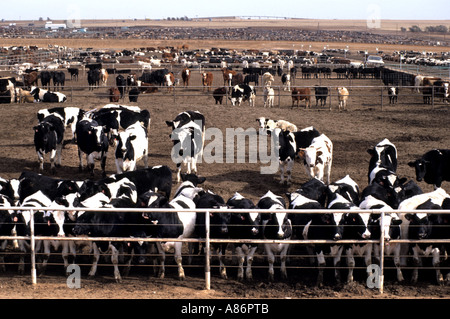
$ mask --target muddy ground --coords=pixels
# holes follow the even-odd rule
[[[398,149],[398,176],[414,179],[414,171],[406,164],[433,148],[448,148],[450,133],[448,128],[449,106],[439,101],[434,107],[423,104],[421,95],[405,88],[400,90],[399,102],[394,107],[388,104],[387,91],[380,88],[357,87],[350,90],[350,99],[346,111],[338,111],[336,92],[327,107],[316,107],[313,98],[312,109],[298,108],[291,109],[290,93],[280,90],[280,98],[276,97],[274,109],[263,108],[262,88],[258,88],[256,107],[249,107],[247,102],[240,106],[216,105],[210,93],[201,91],[200,84],[200,74],[194,70],[189,88],[177,88],[175,96],[162,88],[158,94],[141,95],[137,103],[130,103],[126,98],[121,104],[136,105],[151,112],[151,123],[149,135],[149,165],[167,165],[176,169],[170,157],[172,143],[169,138],[170,131],[165,122],[184,110],[198,110],[205,115],[207,128],[218,128],[226,136],[227,128],[257,128],[256,118],[263,116],[275,119],[289,120],[301,128],[313,126],[330,138],[334,145],[333,163],[331,177],[333,181],[349,175],[357,182],[361,190],[367,185],[369,156],[365,150],[387,137]],[[153,298],[179,299],[190,298],[436,298],[450,298],[450,288],[435,285],[432,270],[422,270],[419,275],[419,284],[409,284],[411,269],[405,269],[406,283],[396,284],[392,262],[387,261],[384,295],[366,287],[363,261],[358,261],[354,284],[348,285],[334,283],[331,268],[326,273],[326,286],[319,288],[314,287],[316,270],[310,267],[301,247],[294,247],[291,252],[287,281],[281,281],[276,268],[276,283],[267,282],[267,264],[261,250],[255,261],[255,280],[251,283],[236,281],[236,267],[228,267],[228,280],[220,279],[217,259],[212,260],[212,290],[206,292],[201,258],[194,259],[194,266],[186,266],[186,282],[178,281],[172,258],[167,258],[168,267],[165,280],[155,278],[150,267],[134,267],[130,275],[119,284],[114,282],[110,266],[100,267],[98,275],[93,279],[87,279],[87,266],[82,267],[81,289],[68,289],[60,257],[55,254],[53,263],[46,275],[38,278],[38,284],[33,288],[29,275],[22,276],[16,275],[16,265],[8,263],[6,274],[0,274],[0,298]],[[304,168],[297,162],[294,168],[292,185],[279,185],[279,174],[260,175],[261,162],[249,163],[248,153],[238,159],[244,162],[239,164],[236,153],[232,163],[200,163],[199,174],[207,178],[203,187],[219,194],[226,200],[236,192],[256,201],[269,190],[279,195],[296,190],[307,178]],[[33,127],[36,123],[36,112],[42,108],[54,107],[54,104],[34,103],[1,105],[0,130],[0,176],[4,178],[16,178],[25,170],[38,171],[37,157],[33,144]],[[80,87],[87,84],[85,76],[81,73],[79,82],[66,81],[67,87],[63,91],[69,98],[63,105],[80,107],[87,110],[100,107],[110,102],[105,97],[106,89],[101,87],[93,91]],[[78,179],[89,179],[88,172],[79,173],[77,147],[68,143],[63,150],[62,167],[58,169],[55,177]],[[334,79],[320,79],[302,80],[299,75],[295,85],[360,86],[380,86],[382,81],[373,79],[350,80]],[[116,173],[112,150],[107,162],[107,174]],[[223,85],[220,72],[214,71],[214,88]],[[422,182],[418,185],[425,191],[432,191],[433,187]],[[50,175],[48,156],[44,174]],[[99,163],[96,163],[96,178],[100,178]],[[443,188],[450,192],[450,184],[444,181]],[[230,256],[227,261],[230,266],[236,265]],[[280,77],[276,77],[275,86],[281,85]],[[110,75],[109,84],[115,78]],[[383,108],[381,96],[383,92]],[[14,256],[9,257],[14,262]]]

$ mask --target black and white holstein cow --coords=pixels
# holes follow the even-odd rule
[[[39,102],[56,103],[62,103],[66,101],[66,95],[63,94],[59,92],[53,92],[43,89],[35,87],[31,87],[30,94],[34,97],[35,101]]]
[[[446,149],[437,149],[426,152],[421,158],[414,161],[409,162],[408,165],[415,168],[416,174],[416,180],[420,182],[420,181],[424,180],[428,184],[433,184],[435,189],[442,187],[441,186],[443,181],[450,181],[450,150]]]
[[[11,236],[14,226],[12,215],[12,211],[4,210],[0,210],[0,236]],[[8,244],[8,240],[3,238],[0,242],[0,272],[4,272],[6,271],[4,255]],[[14,206],[14,202],[6,195],[0,194],[0,207],[6,208]]]
[[[222,197],[210,191],[201,191],[195,199],[196,208],[210,208],[223,210],[224,212],[209,212],[210,226],[210,237],[216,239],[229,239],[229,231],[228,227],[230,223],[231,214],[227,210],[227,205]],[[227,278],[226,268],[224,263],[226,250],[228,243],[211,243],[211,249],[218,255],[220,267],[220,276],[225,279]],[[196,234],[201,238],[206,238],[206,234],[205,223],[206,213],[198,212],[196,220]]]
[[[231,97],[229,97],[233,106],[237,105],[240,106],[242,102],[244,102],[248,100],[250,106],[255,106],[256,92],[253,86],[248,85],[244,84],[239,84],[232,87],[231,92]]]
[[[132,171],[136,170],[138,161],[143,159],[145,168],[148,168],[148,141],[147,130],[141,123],[137,122],[128,127],[125,131],[119,132],[117,138],[118,142],[116,146],[115,157],[117,172],[119,175],[125,171]]]
[[[273,132],[273,137],[277,140],[279,144],[278,155],[280,175],[280,185],[285,183],[290,184],[291,182],[292,169],[293,169],[296,152],[297,146],[296,146],[294,134],[288,131],[283,131],[277,127]],[[285,182],[285,172],[287,175],[287,179]]]
[[[350,212],[348,213],[335,213],[334,215],[335,219],[338,224],[337,229],[337,233],[334,239],[353,240],[359,240],[370,239],[371,235],[370,231],[368,230],[369,214],[361,213],[363,214]],[[344,244],[343,247],[345,251],[348,270],[347,281],[349,283],[353,282],[353,272],[355,265],[354,255],[364,256],[366,266],[371,265],[372,244],[363,244],[356,243],[354,244]],[[333,187],[329,188],[328,201],[328,209],[339,209],[356,210],[360,208],[352,201],[346,198],[347,191],[343,188],[337,188],[333,193]],[[343,197],[340,192],[345,192]],[[349,183],[350,186],[353,183]]]
[[[117,105],[113,104],[107,104],[100,109],[93,112],[88,112],[89,117],[97,122],[99,126],[104,126],[109,135],[110,143],[114,143],[120,129],[126,130],[130,126],[137,122],[141,123],[145,130],[148,130],[151,121],[150,116],[150,112],[147,110],[142,110],[138,107],[134,106]]]
[[[260,198],[257,204],[257,208],[262,209],[267,209],[274,212],[266,213],[267,212],[261,213],[262,229],[264,239],[282,240],[291,238],[292,234],[292,225],[287,213],[276,213],[277,210],[284,210],[286,206],[283,198],[274,194],[270,191],[269,191]],[[275,255],[280,254],[281,267],[280,269],[282,278],[287,279],[286,262],[289,245],[288,243],[277,243],[273,244],[269,243],[264,244],[264,245],[268,260],[269,266],[269,280],[274,281],[274,269]]]
[[[326,135],[322,134],[321,135],[313,139],[311,143],[308,147],[304,148],[300,148],[299,155],[304,161],[304,164],[306,171],[310,178],[316,178],[322,181],[324,181],[325,176],[328,184],[330,183],[331,169],[332,164],[333,148],[333,144],[329,138]]]
[[[400,259],[401,243],[389,243],[391,239],[396,240],[401,239],[401,232],[400,225],[402,222],[397,213],[395,213],[391,207],[383,201],[376,198],[371,195],[367,195],[360,203],[359,208],[364,209],[380,211],[380,213],[372,212],[369,217],[368,228],[373,239],[377,239],[383,236],[385,241],[384,252],[385,256],[393,256],[393,261],[397,271],[397,281],[401,283],[404,279],[401,267]],[[381,258],[381,249],[380,244],[374,243],[373,246],[373,256],[379,265]],[[384,211],[383,226],[381,229],[381,211]]]
[[[242,209],[243,213],[231,213],[230,224],[228,227],[230,239],[261,239],[261,234],[260,228],[261,224],[260,215],[256,212],[251,212],[249,211],[256,208],[255,204],[249,199],[236,192],[227,202],[227,207],[234,209]],[[244,263],[247,262],[245,273],[245,278],[249,281],[253,280],[252,268],[251,269],[255,253],[258,247],[258,244],[246,243],[236,243],[234,244],[238,258],[238,272],[237,276],[239,281],[244,281]]]
[[[375,146],[367,150],[367,151],[371,157],[369,162],[368,179],[369,184],[376,182],[386,187],[390,186],[393,187],[397,178],[396,172],[397,168],[397,150],[394,144],[393,144],[386,138],[385,138]]]
[[[170,136],[174,145],[171,151],[172,160],[176,163],[177,171],[177,182],[181,182],[181,165],[184,164],[187,166],[187,172],[188,174],[192,173],[197,174],[197,162],[203,157],[203,149],[205,138],[205,119],[204,115],[197,111],[188,111],[178,114],[173,121],[166,121],[167,125],[172,128],[172,132]]]
[[[396,104],[398,101],[399,88],[397,87],[390,87],[388,88],[389,104]]]
[[[176,209],[176,212],[144,212],[142,216],[153,224],[154,228],[149,235],[159,238],[174,238],[179,239],[188,238],[192,238],[195,230],[197,213],[182,211],[185,209],[193,209],[196,207],[193,200],[181,194],[175,197],[169,202],[167,198],[159,193],[151,192],[143,193],[139,198],[141,203],[139,207],[158,208],[167,208]],[[159,255],[160,267],[158,274],[158,278],[164,278],[165,274],[165,270],[164,266],[165,260],[165,252],[173,247],[175,261],[178,267],[178,278],[185,281],[185,275],[182,263],[182,242],[176,241],[174,242],[157,242],[156,244]]]
[[[37,118],[40,123],[46,116],[54,113],[59,114],[63,119],[65,127],[67,127],[70,125],[72,133],[72,140],[75,141],[75,137],[76,123],[83,118],[85,111],[79,108],[75,107],[57,107],[53,108],[47,109],[42,109],[37,112]]]
[[[84,118],[76,124],[76,131],[78,150],[79,162],[80,160],[79,168],[80,172],[84,169],[83,158],[82,160],[83,153],[86,154],[87,167],[92,177],[94,176],[95,159],[101,160],[102,177],[105,177],[106,160],[109,146],[107,134],[103,127],[99,125],[95,120]]]
[[[402,238],[413,240],[432,239],[448,239],[448,223],[449,219],[448,214],[418,213],[413,214],[407,213],[401,213],[400,217],[402,221]],[[410,247],[413,253],[413,262],[414,266],[412,278],[412,282],[416,283],[418,279],[418,268],[421,263],[421,256],[426,257],[432,255],[432,264],[436,271],[436,280],[438,284],[443,284],[444,280],[440,268],[441,261],[440,256],[445,254],[446,245],[431,243],[412,243]],[[430,210],[435,209],[439,210],[443,208],[444,202],[448,203],[450,196],[441,187],[432,192],[417,195],[407,199],[400,203],[398,210]],[[450,275],[447,274],[446,282],[450,281]]]
[[[43,119],[39,124],[34,127],[34,143],[38,158],[39,166],[39,171],[44,171],[44,155],[48,153],[50,154],[51,173],[55,173],[55,166],[59,167],[61,164],[61,156],[64,137],[65,126],[64,125],[63,118],[57,114],[51,114]]]

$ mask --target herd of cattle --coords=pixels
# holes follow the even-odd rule
[[[277,66],[269,68],[252,66],[248,63],[242,65],[242,72],[229,68],[225,62],[222,69],[223,85],[212,90],[214,76],[213,72],[207,71],[201,72],[201,82],[204,90],[211,92],[216,104],[222,104],[224,96],[230,98],[233,105],[249,100],[250,105],[255,106],[256,92],[255,87],[261,85],[263,92],[264,107],[274,105],[275,91],[272,86],[274,82],[274,75],[279,75],[283,90],[291,92],[292,102],[291,107],[299,106],[300,101],[305,101],[305,107],[310,107],[312,97],[316,98],[316,105],[326,105],[327,97],[333,95],[328,86],[318,85],[311,87],[298,87],[294,85],[297,73],[301,73],[301,79],[321,78],[330,78],[332,71],[336,73],[337,78],[360,79],[369,78],[380,79],[387,88],[390,104],[398,103],[399,87],[408,86],[414,87],[414,92],[422,92],[424,104],[431,104],[441,99],[444,103],[449,103],[449,82],[439,77],[407,74],[382,67],[368,67],[361,63],[355,63],[347,65],[338,65],[331,67],[322,67],[318,65],[309,65],[297,66],[291,61],[287,62],[279,60]],[[143,70],[140,76],[134,71],[126,70],[129,74],[116,73],[116,69],[103,68],[102,63],[92,63],[86,65],[89,91],[102,86],[106,88],[109,76],[115,74],[114,84],[109,83],[107,95],[111,102],[119,102],[128,91],[129,102],[137,102],[140,94],[146,94],[158,92],[167,86],[167,92],[171,92],[176,85],[189,86],[189,80],[194,69],[183,67],[178,76],[166,68],[150,69]],[[0,103],[27,102],[63,102],[67,100],[66,94],[55,91],[64,89],[65,83],[65,71],[28,69],[23,72],[21,80],[14,77],[5,77],[0,79]],[[349,89],[337,86],[338,105],[340,110],[345,107],[349,96]],[[78,81],[79,69],[75,67],[69,67],[66,71],[70,74],[71,80]],[[41,87],[37,86],[40,79]]]
[[[443,181],[450,181],[450,150],[431,150],[409,165],[416,169],[416,179],[434,185],[436,191],[424,193],[415,182],[397,175],[397,148],[386,138],[367,151],[371,157],[368,172],[368,186],[361,191],[349,175],[337,181],[330,181],[334,143],[312,126],[301,130],[288,121],[259,118],[260,132],[278,140],[281,181],[289,182],[294,160],[300,158],[310,179],[294,192],[286,194],[287,200],[269,190],[255,203],[238,193],[227,199],[200,186],[206,179],[198,175],[196,161],[202,156],[206,122],[204,115],[196,111],[182,112],[166,123],[172,130],[173,149],[180,158],[177,162],[177,190],[172,197],[172,170],[167,166],[147,167],[147,135],[150,123],[150,113],[137,107],[109,104],[100,109],[85,111],[78,108],[61,107],[39,110],[34,140],[41,170],[44,154],[50,153],[52,171],[61,163],[61,151],[66,126],[71,126],[73,139],[78,147],[80,169],[84,169],[82,157],[86,154],[89,172],[94,175],[94,157],[101,160],[102,178],[85,180],[60,179],[26,171],[16,179],[0,179],[0,205],[6,209],[0,211],[0,236],[30,236],[31,213],[34,221],[34,235],[51,236],[54,240],[37,240],[36,249],[41,257],[39,271],[44,272],[52,251],[61,251],[65,269],[72,263],[78,263],[80,249],[87,246],[93,258],[89,276],[95,276],[100,255],[108,254],[114,267],[114,279],[119,281],[133,263],[148,264],[148,252],[156,252],[159,278],[165,277],[165,253],[173,247],[180,280],[184,278],[181,238],[205,238],[205,214],[189,211],[197,208],[210,209],[210,237],[216,239],[241,239],[240,244],[234,244],[239,264],[237,276],[239,280],[252,280],[252,263],[259,246],[245,240],[258,239],[280,240],[280,242],[262,244],[269,267],[269,280],[275,280],[275,256],[280,256],[282,278],[287,278],[287,253],[292,244],[282,242],[289,239],[329,240],[333,243],[318,243],[305,246],[318,270],[317,285],[323,285],[326,258],[332,258],[336,281],[340,281],[339,265],[344,256],[348,271],[346,282],[352,282],[356,256],[363,256],[366,266],[380,260],[380,246],[363,240],[384,238],[388,243],[384,251],[387,256],[393,256],[398,281],[404,281],[402,269],[412,256],[413,273],[411,280],[417,282],[421,256],[431,256],[437,283],[450,283],[450,272],[441,269],[445,256],[450,253],[450,243],[438,241],[449,238],[450,215],[436,211],[428,213],[402,213],[395,210],[450,210],[450,196],[441,187]],[[5,250],[19,252],[19,272],[24,272],[24,257],[31,247],[28,239],[10,237],[0,241],[0,269],[5,270]],[[221,276],[227,278],[225,259],[227,243],[212,244],[212,249],[219,254]],[[117,174],[105,176],[105,163],[108,150],[113,145]],[[169,211],[105,212],[100,208],[161,208]],[[83,241],[84,236],[130,238],[131,241]],[[439,240],[435,243],[389,243],[396,239]],[[131,238],[165,238],[164,242],[135,241]],[[321,210],[316,213],[286,212],[286,209]],[[80,238],[76,241],[58,240],[60,236]],[[144,168],[138,170],[135,163],[144,158]],[[339,240],[356,240],[356,244],[342,244]],[[181,173],[181,164],[187,164],[187,173]],[[21,206],[22,210],[7,210],[13,206]],[[367,214],[354,210],[369,209]],[[119,265],[125,266],[123,274],[119,270]],[[189,251],[198,247],[189,244]],[[381,210],[385,217],[381,225]],[[349,210],[336,212],[327,209]],[[90,208],[86,211],[72,210]]]

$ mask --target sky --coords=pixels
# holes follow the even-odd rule
[[[184,17],[193,18],[227,16],[269,16],[299,18],[326,19],[378,19],[427,20],[431,19],[442,20],[450,20],[450,0],[433,0],[429,2],[421,0],[371,0],[365,1],[343,0],[330,0],[306,1],[302,0],[286,1],[261,0],[255,1],[229,0],[220,1],[214,0],[157,0],[127,0],[82,0],[72,1],[50,0],[22,0],[18,2],[9,0],[1,3],[0,19],[11,20],[37,20],[41,17],[55,19],[146,19],[165,19],[169,17]]]

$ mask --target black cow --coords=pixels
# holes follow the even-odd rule
[[[409,219],[408,235],[408,239],[414,240],[433,239],[448,239],[448,224],[449,218],[448,214],[435,214],[431,213],[427,214],[406,214],[405,216],[408,221]],[[411,282],[416,283],[418,279],[418,267],[421,263],[420,259],[420,255],[427,256],[431,254],[432,258],[432,264],[436,272],[436,280],[438,284],[443,284],[443,277],[440,268],[440,254],[445,255],[445,246],[440,244],[426,243],[414,243],[412,246],[414,268]],[[442,206],[432,201],[432,199],[429,199],[416,207],[416,209],[426,210],[431,209],[438,210],[442,209]]]
[[[165,75],[169,73],[169,70],[165,68],[166,69],[160,69],[150,72],[143,73],[139,78],[139,80],[145,83],[155,84],[160,86],[164,85],[164,81]]]
[[[138,101],[138,97],[140,93],[140,90],[138,88],[134,87],[131,90],[130,88],[129,95],[129,101],[132,102],[136,102]]]
[[[358,206],[360,201],[359,196],[359,187],[355,181],[347,174],[345,177],[339,180],[329,184],[327,189],[329,198],[332,198],[332,194],[339,194],[349,201]]]
[[[60,197],[65,196],[69,194],[78,192],[79,187],[76,181],[65,179],[54,178],[43,175],[30,171],[25,171],[21,173],[19,179],[18,194],[18,198],[21,203],[24,199],[33,194],[40,191],[52,201]]]
[[[258,74],[248,74],[244,77],[244,81],[243,83],[248,85],[251,82],[253,82],[255,86],[258,86],[259,84],[259,78]]]
[[[83,153],[86,154],[87,166],[92,178],[94,175],[94,168],[95,164],[94,161],[95,157],[99,158],[101,161],[102,174],[104,178],[106,175],[105,169],[106,165],[106,159],[109,146],[107,135],[108,132],[94,120],[84,118],[84,119],[78,122],[76,126],[76,131],[78,151],[79,160],[80,162],[79,167],[80,173],[84,167],[82,157]]]
[[[13,202],[17,202],[19,199],[19,187],[20,181],[17,179],[13,178],[8,180],[0,177],[0,194],[6,196],[12,200]]]
[[[65,73],[62,71],[54,71],[52,72],[51,73],[52,77],[54,86],[54,89],[55,91],[58,85],[61,89],[64,89],[65,81]]]
[[[426,153],[420,158],[414,161],[409,162],[408,165],[415,168],[416,174],[416,178],[419,182],[423,180],[428,184],[432,184],[436,188],[440,188],[443,181],[450,181],[450,150],[446,149],[434,149]]]
[[[119,74],[116,78],[116,86],[117,86],[120,93],[120,98],[123,98],[124,93],[127,86],[127,81],[126,79],[123,75]]]
[[[68,68],[68,71],[71,76],[71,80],[72,80],[76,79],[74,80],[78,81],[79,71],[79,69],[77,68]]]
[[[216,213],[210,213],[210,238],[221,239],[225,239],[229,238],[229,231],[228,227],[230,223],[231,213],[226,212],[227,206],[224,200],[221,196],[208,191],[201,191],[195,199],[195,204],[197,208],[208,208],[223,209],[225,212]],[[220,264],[220,273],[222,278],[226,279],[227,277],[226,270],[224,262],[227,243],[212,243],[211,246],[218,255]],[[197,213],[195,232],[201,238],[206,238],[205,219],[205,213]]]
[[[89,90],[92,90],[99,87],[100,79],[100,70],[96,68],[94,69],[90,69],[88,72],[87,77],[89,88]]]
[[[238,193],[235,193],[227,202],[227,206],[233,209],[242,209],[243,213],[232,213],[229,226],[228,225],[230,239],[258,239],[262,238],[260,229],[261,227],[260,215],[255,212],[251,212],[249,211],[256,208],[255,204],[249,199],[244,197]],[[245,273],[246,279],[250,281],[253,279],[251,266],[253,261],[254,255],[258,246],[257,244],[247,243],[238,243],[234,244],[238,258],[239,267],[237,276],[240,281],[244,280],[244,267],[245,259],[247,262],[247,267]]]
[[[223,97],[226,96],[226,89],[225,87],[221,87],[216,89],[213,91],[213,97],[215,100],[215,104],[219,104],[218,103],[222,104],[223,100]]]
[[[34,144],[38,156],[39,170],[43,172],[44,166],[44,156],[46,153],[50,153],[50,163],[52,172],[55,173],[55,161],[58,168],[61,164],[61,160],[62,146],[64,138],[64,132],[65,128],[63,120],[60,116],[51,114],[43,119],[38,125],[34,127]]]
[[[50,87],[51,82],[52,78],[52,75],[50,71],[41,71],[40,73],[41,83],[42,87],[46,87],[48,90]]]
[[[320,106],[322,106],[326,105],[326,103],[328,95],[328,88],[326,87],[321,87],[317,86],[314,88],[315,90],[316,106],[318,106],[318,102],[320,101]]]

